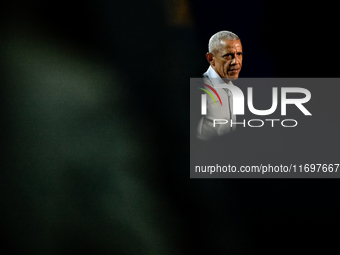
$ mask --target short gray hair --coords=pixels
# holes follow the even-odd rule
[[[225,39],[228,40],[240,40],[238,36],[235,34],[229,31],[220,31],[215,34],[210,38],[208,46],[209,53],[213,53],[221,49],[221,40]]]

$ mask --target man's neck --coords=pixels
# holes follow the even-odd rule
[[[211,81],[212,81],[213,85],[223,84],[227,83],[225,84],[233,85],[231,81],[225,78],[221,78],[217,73],[212,66],[209,66],[209,67],[206,73]]]

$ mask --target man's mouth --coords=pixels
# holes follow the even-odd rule
[[[240,70],[238,69],[232,69],[228,72],[235,73],[236,73]]]

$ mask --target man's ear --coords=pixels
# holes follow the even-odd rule
[[[213,54],[208,52],[207,54],[206,52],[206,58],[208,62],[209,62],[211,66],[215,66],[215,59],[213,55]]]

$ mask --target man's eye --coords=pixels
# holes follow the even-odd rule
[[[242,52],[240,52],[236,54],[239,56],[242,56]]]

